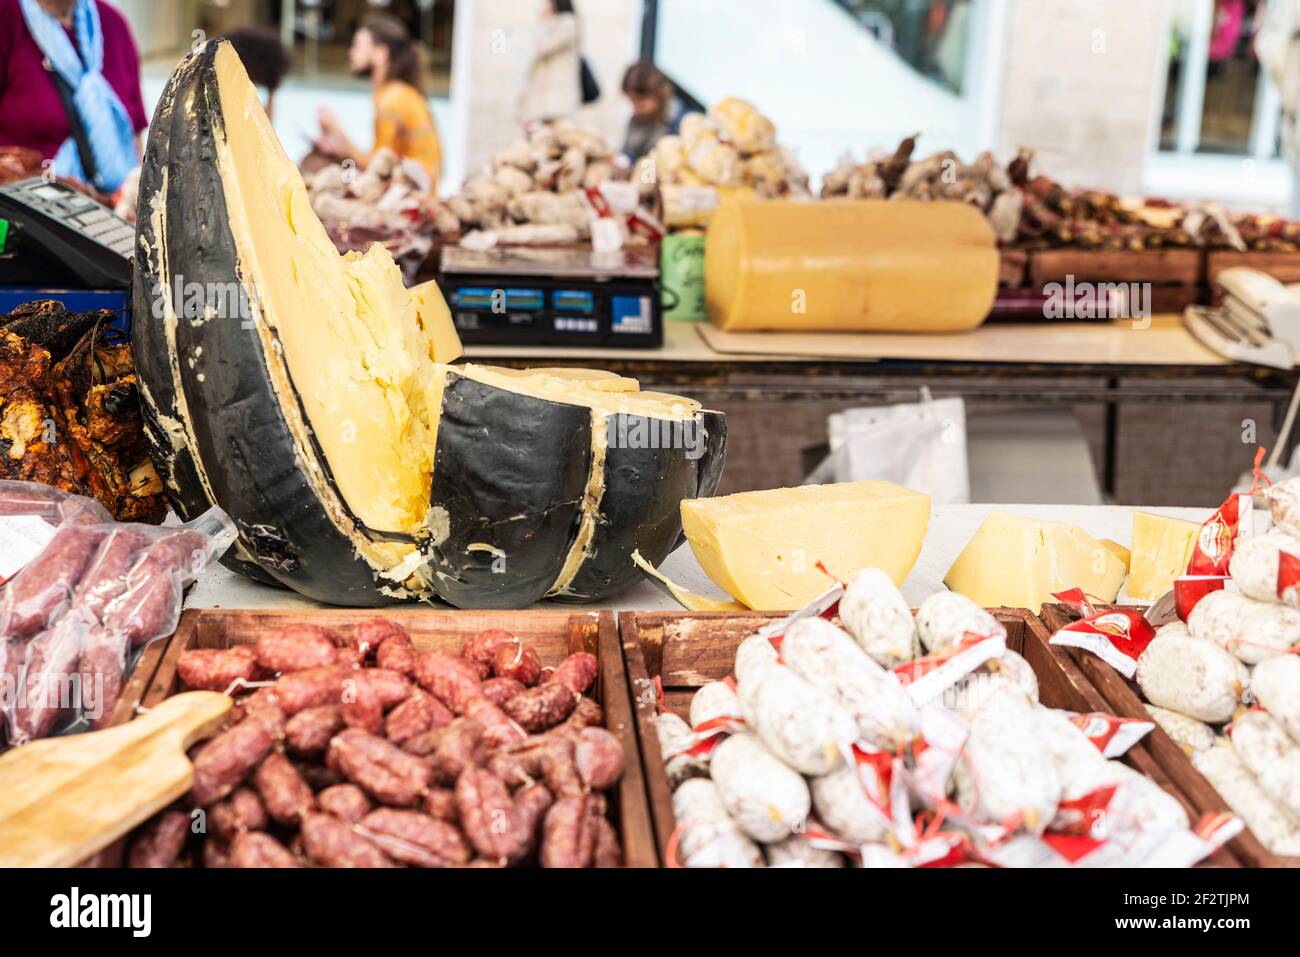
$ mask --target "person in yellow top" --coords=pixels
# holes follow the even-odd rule
[[[347,137],[334,111],[322,106],[318,114],[322,133],[315,145],[317,150],[339,161],[351,160],[364,169],[378,150],[387,148],[400,157],[418,162],[429,174],[431,181],[430,193],[436,194],[441,167],[441,146],[432,114],[421,88],[419,51],[403,22],[388,13],[372,13],[363,19],[353,38],[349,53],[350,66],[355,75],[371,77],[376,115],[374,143],[370,153],[360,149]]]

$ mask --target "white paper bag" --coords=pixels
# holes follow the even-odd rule
[[[957,504],[970,502],[964,403],[960,398],[933,400],[924,389],[921,402],[845,410],[829,417],[830,456],[805,480],[805,484],[875,480],[886,480],[929,495],[934,504]]]

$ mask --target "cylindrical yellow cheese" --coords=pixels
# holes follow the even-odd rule
[[[724,202],[715,212],[708,228],[705,263],[707,302],[712,323],[727,331],[764,330],[919,332],[956,332],[978,327],[990,311],[997,288],[998,254],[991,228],[980,211],[965,203],[873,200],[830,200],[815,202],[784,201]]]

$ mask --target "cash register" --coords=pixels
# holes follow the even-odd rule
[[[71,311],[110,309],[121,317],[116,325],[129,333],[129,309],[135,227],[88,196],[60,182],[38,177],[0,185],[0,316],[20,304],[37,299],[58,299]]]

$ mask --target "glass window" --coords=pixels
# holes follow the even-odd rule
[[[970,0],[835,0],[881,43],[920,73],[933,79],[959,95],[962,91],[965,72],[969,32]]]

